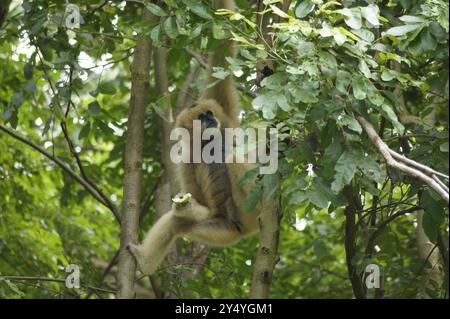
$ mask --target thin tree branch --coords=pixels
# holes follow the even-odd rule
[[[187,47],[183,49],[198,61],[202,68],[207,69],[208,69],[208,64],[205,60],[203,56],[194,50]]]
[[[62,161],[49,153],[33,142],[28,140],[0,124],[0,130],[6,133],[17,140],[31,147],[55,163],[59,166],[65,171],[81,185],[96,199],[102,204],[106,207],[111,210],[114,215],[120,224],[120,216],[116,215],[116,214],[103,199],[92,186],[88,183],[74,171],[70,167],[68,164]]]
[[[432,177],[442,188],[448,192],[449,192],[449,188],[435,175],[433,173]]]
[[[371,124],[361,116],[357,116],[358,121],[364,129],[370,139],[374,145],[385,159],[388,165],[393,168],[401,171],[412,177],[414,177],[420,180],[429,186],[434,190],[449,204],[449,193],[438,184],[433,178],[418,170],[419,169],[412,168],[401,162],[395,160],[392,154],[394,154],[387,144],[383,142]],[[405,157],[398,154],[396,156],[397,158],[401,157],[404,162]]]
[[[66,279],[62,279],[46,277],[26,276],[0,276],[0,279],[8,280],[13,281],[44,281],[51,282],[66,283]],[[87,285],[83,286],[90,290],[107,293],[116,293],[116,291]]]
[[[377,225],[376,229],[370,236],[367,242],[366,253],[367,254],[369,254],[374,242],[376,239],[381,233],[386,226],[395,219],[403,215],[411,213],[421,209],[423,208],[417,206],[411,208],[399,211],[396,213],[390,216],[386,219]]]
[[[396,152],[391,149],[389,149],[389,151],[393,158],[404,162],[421,170],[426,173],[431,175],[434,174],[438,176],[440,176],[448,180],[449,180],[449,176],[446,175],[426,166],[408,158]]]
[[[336,277],[344,280],[348,280],[349,278],[349,277],[337,272],[330,270],[322,268],[320,265],[317,265],[313,263],[311,263],[302,259],[295,260],[312,268],[318,268],[320,272],[323,272],[332,275]]]
[[[188,75],[187,75],[185,80],[179,91],[175,106],[174,115],[175,117],[185,108],[189,105],[190,105],[192,100],[192,96],[191,87],[193,82],[197,76],[200,68],[198,63],[196,63],[196,64],[192,66]]]
[[[80,158],[77,153],[68,132],[66,122],[62,122],[61,127],[66,141],[69,147],[70,152],[75,159],[81,175],[82,177],[102,198],[108,207],[114,214],[120,223],[120,213],[117,207],[93,181],[87,176]]]
[[[102,285],[106,277],[117,262],[118,257],[120,252],[120,249],[118,249],[115,253],[107,266],[104,270],[100,279],[98,283],[98,285]],[[92,294],[92,291],[88,291],[87,295],[85,299],[89,299]]]

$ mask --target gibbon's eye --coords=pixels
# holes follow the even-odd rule
[[[209,118],[214,117],[214,115],[212,111],[208,110],[206,112],[206,116]]]

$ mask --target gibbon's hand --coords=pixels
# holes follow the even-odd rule
[[[192,194],[190,193],[178,193],[173,199],[172,197],[172,201],[173,203],[172,208],[174,211],[183,210],[187,210],[192,208],[192,200],[191,202]]]

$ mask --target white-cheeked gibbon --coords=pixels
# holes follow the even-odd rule
[[[238,187],[239,182],[246,172],[256,167],[256,164],[244,163],[194,163],[180,164],[177,168],[177,174],[180,181],[182,193],[178,195],[178,199],[190,199],[187,205],[178,205],[174,202],[172,209],[161,217],[152,227],[141,245],[130,244],[128,248],[135,257],[141,270],[148,275],[153,274],[166,255],[171,244],[176,238],[184,237],[214,246],[226,246],[234,244],[244,237],[256,233],[259,229],[258,216],[262,207],[271,210],[275,210],[274,201],[269,202],[264,200],[250,213],[244,212],[244,203],[248,193],[255,183],[248,183],[242,188]],[[239,113],[239,100],[238,93],[231,75],[210,87],[217,79],[212,77],[212,70],[213,66],[221,65],[227,67],[225,56],[235,56],[235,48],[232,41],[225,41],[209,58],[209,73],[207,81],[207,88],[201,97],[193,106],[182,111],[178,116],[175,122],[175,127],[181,127],[186,129],[192,134],[194,120],[200,120],[202,130],[206,128],[216,128],[224,135],[225,128],[236,128],[240,126]],[[213,2],[215,9],[223,8],[231,10],[235,9],[234,0],[217,0]],[[187,146],[192,147],[191,140]]]

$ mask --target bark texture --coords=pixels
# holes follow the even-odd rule
[[[124,158],[124,167],[125,171],[123,195],[120,251],[117,278],[118,287],[117,298],[132,298],[135,296],[134,287],[134,279],[136,267],[136,262],[131,254],[126,248],[129,243],[137,243],[139,222],[141,192],[142,170],[142,158],[144,135],[144,123],[145,109],[148,102],[149,80],[149,72],[151,57],[151,43],[149,38],[140,38],[137,43],[131,68],[132,80],[131,96],[127,127],[128,127]],[[143,19],[147,20],[152,18],[150,13],[145,9],[143,9]]]

